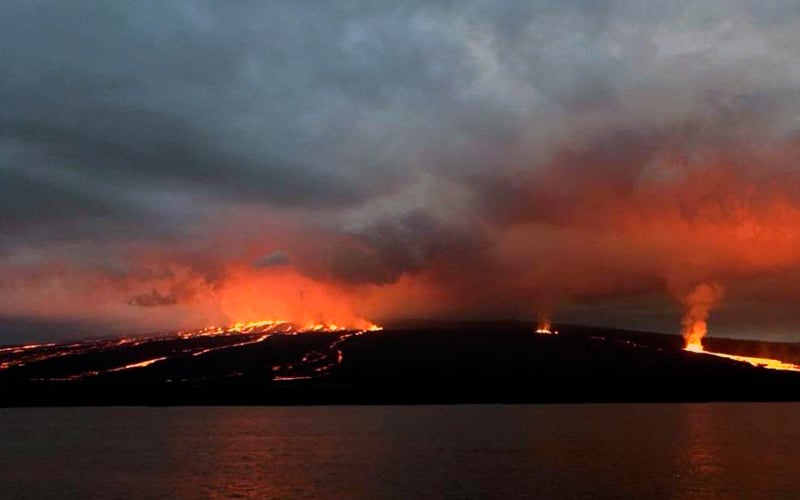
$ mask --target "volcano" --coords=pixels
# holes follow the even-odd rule
[[[743,359],[781,359],[788,367],[800,363],[800,344],[785,344],[706,337],[703,342],[716,356],[687,351],[681,336],[558,324],[558,335],[539,335],[535,323],[510,322],[406,322],[388,325],[385,329],[345,329],[326,326],[311,327],[282,322],[264,322],[230,327],[119,338],[100,338],[71,342],[0,346],[0,406],[70,405],[329,404],[502,403],[736,401],[780,401],[800,399],[800,372],[766,369],[764,365]]]

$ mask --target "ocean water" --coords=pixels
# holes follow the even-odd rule
[[[562,498],[800,498],[800,404],[674,404],[620,405],[526,405],[327,407],[102,408],[0,409],[0,498],[289,498],[293,499]]]

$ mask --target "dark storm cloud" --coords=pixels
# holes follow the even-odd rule
[[[256,268],[270,268],[288,265],[290,261],[289,255],[284,252],[279,250],[275,250],[253,261],[251,265]]]
[[[347,283],[361,283],[390,284],[396,282],[402,274],[413,274],[433,267],[451,269],[461,264],[477,267],[482,257],[481,252],[487,243],[475,228],[457,227],[421,211],[413,211],[405,214],[397,214],[389,220],[383,220],[360,227],[347,229],[345,233],[348,238],[347,243],[321,252],[321,261],[309,267],[312,273],[317,269],[317,274],[327,274],[335,280]]]
[[[153,307],[171,305],[176,304],[178,300],[175,296],[163,294],[155,290],[151,290],[150,292],[133,297],[128,303],[132,305],[143,307]]]
[[[417,70],[422,61],[418,49],[405,50],[399,39],[373,51],[369,46],[350,55],[344,39],[351,23],[345,10],[335,9],[331,18],[285,4],[243,4],[226,6],[189,2],[165,6],[159,3],[72,3],[7,3],[0,24],[0,45],[4,47],[4,70],[0,80],[0,140],[5,148],[19,153],[3,159],[4,188],[23,200],[3,212],[4,219],[41,221],[53,213],[75,210],[103,214],[116,210],[118,219],[144,210],[163,216],[165,211],[131,195],[113,196],[128,189],[135,193],[156,186],[174,190],[198,190],[206,193],[210,202],[230,200],[259,202],[271,205],[315,207],[356,203],[369,193],[383,190],[384,177],[370,174],[383,160],[355,145],[347,146],[360,115],[398,89],[413,89],[425,76]],[[37,172],[33,186],[28,172]],[[399,174],[386,172],[386,180]]]
[[[405,276],[427,275],[472,305],[485,301],[521,310],[526,301],[549,294],[588,301],[655,293],[683,263],[663,256],[680,252],[652,244],[647,231],[629,221],[675,209],[692,231],[710,218],[743,225],[741,213],[754,207],[746,185],[793,202],[791,181],[775,187],[765,177],[795,172],[800,110],[800,14],[794,2],[666,2],[555,0],[506,3],[476,0],[431,2],[111,2],[4,2],[0,11],[0,265],[16,271],[54,262],[98,269],[116,281],[137,280],[134,305],[158,305],[186,297],[150,287],[139,268],[157,264],[128,262],[161,251],[158,265],[188,266],[201,287],[223,281],[226,259],[240,258],[252,268],[291,264],[309,277],[337,283],[391,285]],[[744,275],[728,255],[723,276]],[[723,179],[697,173],[708,167]],[[565,266],[576,274],[554,278]],[[292,228],[279,233],[277,219]],[[588,255],[596,246],[600,264]],[[650,189],[665,199],[649,199]]]
[[[629,112],[620,100],[627,89],[638,86],[633,70],[653,55],[657,30],[681,36],[704,36],[725,18],[721,7],[659,9],[660,23],[651,18],[656,8],[635,8],[620,2],[529,2],[506,8],[486,2],[403,3],[393,6],[348,1],[313,7],[281,2],[245,2],[229,5],[202,2],[110,3],[11,2],[6,4],[0,25],[0,46],[4,47],[4,68],[0,81],[0,141],[11,154],[2,155],[3,226],[44,223],[67,214],[107,217],[112,222],[166,224],[174,205],[140,195],[157,186],[183,205],[191,205],[182,193],[198,194],[208,206],[232,200],[295,207],[348,206],[385,193],[390,185],[409,181],[407,173],[416,169],[449,171],[454,177],[510,161],[508,154],[521,140],[542,141],[537,129],[548,130],[547,120],[562,113],[590,109],[613,114]],[[726,93],[727,80],[717,85],[735,66],[699,71],[692,49],[705,52],[703,47],[687,47],[686,78],[708,77],[697,84],[698,91]],[[656,67],[650,85],[659,85],[656,77],[667,76],[672,84],[694,90]],[[750,15],[754,8],[746,4],[733,14]]]

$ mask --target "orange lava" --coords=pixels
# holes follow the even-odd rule
[[[285,320],[261,320],[248,322],[238,322],[228,326],[213,326],[197,330],[183,331],[179,332],[180,336],[185,338],[203,336],[241,334],[260,333],[284,333],[288,334],[314,332],[338,332],[350,330],[363,331],[379,331],[383,328],[365,320],[356,320],[344,325],[332,323],[317,323],[309,322],[302,324],[298,324]]]
[[[686,341],[686,349],[695,352],[703,352],[702,339],[707,334],[707,326],[706,321],[698,320],[693,322],[685,329],[683,334]]]
[[[556,335],[559,333],[551,328],[552,326],[549,320],[542,320],[535,331],[537,334],[550,335]]]
[[[706,351],[699,341],[686,344],[684,350],[695,353],[705,354],[723,358],[730,359],[735,361],[747,363],[753,366],[776,370],[800,372],[800,365],[785,362],[775,359],[734,355],[710,351]]]

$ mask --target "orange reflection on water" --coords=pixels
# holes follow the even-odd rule
[[[703,498],[720,498],[723,470],[721,460],[719,443],[715,442],[715,429],[713,415],[713,407],[707,404],[688,404],[681,406],[683,417],[682,421],[685,440],[681,447],[682,455],[677,471],[675,497],[688,499]]]

